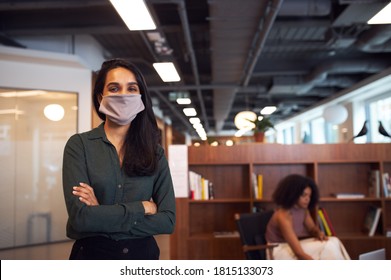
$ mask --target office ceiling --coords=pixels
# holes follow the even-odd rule
[[[367,25],[366,21],[389,2],[372,0],[188,0],[145,0],[158,26],[156,31],[129,31],[108,0],[81,1],[67,0],[37,1],[15,0],[11,1],[0,1],[0,44],[24,48],[20,38],[65,35],[91,35],[105,50],[105,58],[123,57],[131,59],[143,71],[155,102],[165,116],[169,117],[174,127],[179,131],[197,135],[182,111],[185,105],[178,105],[172,98],[173,92],[189,94],[207,133],[219,134],[236,129],[233,123],[235,115],[242,110],[251,110],[257,113],[266,105],[275,105],[279,109],[271,116],[274,123],[286,119],[350,87],[366,78],[391,66],[391,25]],[[160,61],[173,61],[178,68],[182,81],[177,83],[163,83],[151,64]],[[156,35],[164,40],[156,41]]]

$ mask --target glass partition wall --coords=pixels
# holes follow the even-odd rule
[[[1,192],[0,201],[0,249],[65,240],[65,228],[67,217],[62,188],[62,166],[63,150],[67,139],[77,131],[77,93],[71,93],[35,90],[0,89],[0,188]]]

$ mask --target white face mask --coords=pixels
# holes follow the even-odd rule
[[[141,98],[141,94],[111,94],[103,97],[100,104],[99,111],[104,114],[113,122],[119,125],[125,125],[130,124],[137,115],[137,114],[145,109],[144,105]]]

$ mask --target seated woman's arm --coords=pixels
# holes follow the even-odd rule
[[[320,229],[315,223],[312,217],[311,216],[309,211],[307,211],[305,219],[304,224],[307,230],[313,237],[317,238],[322,241],[325,240],[329,239],[328,238]]]
[[[283,210],[284,211],[278,211],[277,216],[277,222],[281,232],[284,238],[291,248],[293,252],[294,252],[298,259],[303,260],[312,260],[313,258],[309,255],[304,252],[302,248],[298,238],[295,232],[293,227],[293,223],[291,214],[287,211]]]

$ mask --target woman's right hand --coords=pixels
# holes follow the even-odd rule
[[[73,189],[72,194],[80,198],[79,199],[79,200],[84,203],[88,206],[95,206],[99,205],[99,203],[94,193],[94,191],[92,187],[85,183],[80,183],[80,185],[78,186],[74,186]]]
[[[153,215],[157,213],[157,205],[152,201],[142,201],[143,207],[144,205],[145,215]]]

